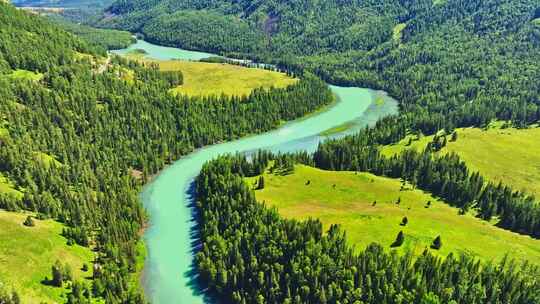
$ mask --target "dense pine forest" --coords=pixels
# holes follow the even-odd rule
[[[515,0],[379,1],[231,1],[225,0],[203,1],[172,0],[152,1],[143,0],[129,1],[118,0],[109,8],[107,18],[102,19],[102,24],[141,33],[150,41],[168,45],[230,53],[276,63],[290,70],[311,70],[331,83],[384,89],[401,101],[404,123],[408,128],[432,134],[440,129],[467,126],[482,126],[495,118],[514,121],[520,127],[540,119],[539,83],[531,80],[540,77],[540,28],[535,20],[540,17],[540,0]]]
[[[24,196],[6,194],[0,195],[0,208],[14,211],[25,210],[37,212],[39,218],[52,218],[68,225],[63,234],[72,242],[95,249],[98,254],[93,266],[93,280],[91,286],[77,284],[77,292],[73,291],[68,301],[86,303],[93,297],[102,297],[109,303],[139,303],[143,301],[138,291],[129,286],[130,275],[134,270],[136,255],[135,247],[146,218],[138,196],[142,183],[168,163],[201,146],[273,129],[283,121],[302,116],[332,102],[334,97],[324,82],[309,73],[295,84],[283,89],[256,90],[248,96],[238,97],[214,96],[200,98],[171,95],[167,90],[182,83],[182,74],[178,72],[160,72],[155,65],[145,66],[116,57],[108,61],[98,56],[103,49],[91,46],[47,20],[15,9],[11,5],[0,3],[0,119],[2,130],[0,141],[0,172],[11,181]],[[10,76],[15,69],[43,75],[39,80],[16,79]],[[132,72],[133,78],[125,79],[128,70]],[[0,291],[1,302],[8,298]]]
[[[540,0],[445,1],[180,1],[159,1],[117,1],[108,10],[108,14],[101,24],[141,33],[150,42],[192,49],[199,49],[275,63],[290,71],[311,71],[331,83],[384,89],[401,102],[401,115],[384,119],[374,127],[347,138],[323,143],[313,156],[303,154],[298,160],[323,169],[365,171],[384,176],[400,178],[461,208],[463,215],[472,209],[478,210],[478,217],[487,220],[497,217],[502,228],[540,238],[540,206],[534,197],[505,185],[486,181],[479,173],[470,171],[457,155],[436,156],[435,152],[443,146],[456,127],[483,127],[493,120],[505,120],[517,127],[527,127],[540,121],[540,86],[535,80],[540,78]],[[436,257],[427,252],[418,257],[393,255],[375,243],[357,256],[345,244],[345,235],[335,226],[324,235],[319,221],[298,222],[286,220],[256,201],[240,177],[259,174],[267,163],[267,159],[255,159],[251,165],[240,157],[224,157],[207,165],[197,180],[197,194],[200,217],[202,248],[197,257],[197,265],[203,281],[218,298],[235,303],[539,303],[540,296],[533,286],[537,285],[538,269],[504,260],[501,264],[482,263],[469,256]],[[424,152],[408,152],[387,159],[381,155],[377,146],[398,142],[408,134],[428,135],[442,132]]]
[[[359,253],[346,243],[346,235],[337,225],[324,232],[320,221],[315,219],[302,222],[284,219],[256,199],[242,177],[259,175],[272,160],[291,171],[296,161],[328,170],[364,171],[385,177],[400,178],[461,209],[463,215],[474,209],[482,220],[497,220],[499,227],[540,239],[540,202],[526,192],[486,180],[479,172],[472,172],[456,154],[440,155],[434,153],[455,137],[455,127],[483,127],[497,119],[519,128],[535,126],[540,120],[540,0],[331,0],[327,1],[175,0],[116,0],[99,19],[87,18],[89,24],[136,32],[152,43],[213,52],[275,64],[281,69],[302,76],[300,82],[283,89],[255,90],[248,96],[221,96],[191,97],[167,93],[184,81],[181,72],[161,72],[156,65],[131,62],[116,56],[106,60],[106,49],[124,46],[132,40],[128,32],[108,32],[62,21],[62,25],[18,10],[0,1],[0,171],[22,195],[0,194],[0,208],[12,211],[25,210],[36,212],[38,218],[52,218],[65,224],[64,236],[70,241],[96,250],[91,284],[74,282],[68,303],[88,303],[99,297],[110,303],[144,303],[143,297],[131,282],[137,259],[136,246],[147,218],[138,197],[142,185],[169,163],[200,147],[274,129],[286,120],[295,119],[331,103],[334,99],[324,80],[334,84],[382,89],[400,101],[400,114],[386,118],[354,135],[322,143],[314,154],[274,155],[264,152],[250,156],[223,156],[206,164],[196,181],[197,216],[201,246],[196,255],[196,267],[207,290],[225,303],[524,303],[540,303],[540,269],[532,263],[518,264],[510,258],[496,263],[484,262],[467,255],[436,256],[428,250],[416,257],[411,253],[400,255],[374,243]],[[380,146],[397,142],[409,135],[437,135],[423,152],[407,151],[389,158],[380,154]],[[7,286],[0,286],[0,303],[20,303],[19,296]],[[32,79],[12,77],[17,70],[36,76]],[[62,272],[51,262],[53,274]]]
[[[467,255],[450,255],[444,258],[435,256],[427,250],[419,256],[390,253],[380,245],[372,244],[359,254],[353,253],[353,249],[346,244],[345,233],[335,226],[323,233],[321,223],[317,220],[298,221],[282,219],[276,209],[269,209],[262,203],[256,202],[253,192],[241,177],[260,174],[272,159],[283,166],[295,160],[307,161],[305,153],[294,157],[280,156],[276,157],[266,153],[260,153],[248,162],[244,156],[225,156],[206,164],[196,181],[201,241],[202,245],[197,257],[197,266],[203,281],[218,298],[228,303],[425,303],[540,303],[539,268],[527,264],[519,265],[506,259],[498,264],[482,263]]]
[[[130,32],[105,29],[100,29],[73,22],[66,18],[59,15],[50,15],[49,18],[56,24],[60,25],[65,30],[76,35],[90,44],[101,48],[104,50],[116,50],[125,48],[135,42],[136,40]]]
[[[456,127],[485,126],[494,119],[509,121],[516,127],[525,127],[540,121],[540,84],[533,79],[540,79],[540,28],[537,21],[540,16],[540,0],[442,1],[301,1],[297,2],[285,1],[142,1],[117,1],[108,10],[112,15],[103,20],[104,24],[141,32],[149,40],[169,45],[233,53],[279,64],[283,68],[295,71],[310,70],[332,83],[384,89],[400,101],[401,115],[380,121],[375,128],[344,140],[323,144],[315,156],[317,167],[336,170],[362,170],[389,176],[406,178],[419,186],[455,203],[465,211],[472,207],[478,207],[484,220],[500,215],[502,227],[540,237],[540,205],[531,197],[501,184],[486,183],[477,173],[470,172],[456,156],[434,159],[429,151],[418,154],[405,154],[388,160],[380,156],[375,146],[397,142],[410,133],[430,135],[443,130],[449,135]],[[214,33],[222,40],[214,40],[211,22],[196,23],[203,16],[220,23],[223,31],[231,31],[222,43],[224,33]],[[250,36],[248,45],[243,39]],[[442,143],[436,142],[433,149]]]

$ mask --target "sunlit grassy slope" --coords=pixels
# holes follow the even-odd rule
[[[0,194],[8,194],[13,196],[17,198],[21,198],[23,197],[23,193],[17,190],[16,187],[12,181],[5,176],[0,172]]]
[[[456,152],[466,163],[471,170],[478,171],[488,179],[497,182],[501,181],[506,184],[510,185],[517,190],[524,190],[540,199],[540,128],[519,129],[511,128],[503,129],[499,127],[493,127],[486,130],[475,128],[457,129],[458,139],[451,143],[449,135],[447,146],[438,153]],[[408,148],[420,150],[425,148],[428,143],[432,141],[432,135],[412,141],[411,145],[407,146],[409,139],[404,139],[398,144],[382,147],[382,152],[386,155],[391,155]],[[416,139],[416,135],[410,137]]]
[[[214,63],[174,60],[168,60],[164,61],[152,61],[159,64],[160,68],[165,71],[174,71],[179,70],[183,73],[184,79],[184,84],[174,89],[173,92],[196,96],[220,95],[223,94],[231,96],[240,96],[250,94],[252,90],[260,87],[267,88],[273,87],[280,88],[286,87],[295,83],[297,79],[290,77],[283,73],[255,68],[249,68],[236,65],[221,63]],[[133,53],[128,55],[129,58],[139,60],[150,61],[147,59],[142,59],[143,55],[138,53]]]
[[[266,88],[275,87],[279,88],[286,87],[296,82],[296,80],[282,73],[262,69],[248,68],[229,64],[180,61],[163,61],[159,63],[162,70],[181,70],[184,76],[184,85],[180,86],[173,91],[189,95],[204,95],[221,94],[241,96],[250,94],[253,89],[262,87]]]
[[[310,217],[319,218],[326,229],[332,224],[341,224],[346,231],[350,243],[361,249],[372,242],[379,242],[389,250],[399,231],[403,231],[405,235],[405,242],[398,250],[411,249],[418,253],[429,247],[436,236],[442,236],[443,246],[438,252],[445,255],[451,252],[465,252],[477,255],[486,260],[499,260],[507,253],[518,259],[527,259],[531,261],[540,261],[540,240],[510,232],[499,228],[488,222],[480,220],[472,215],[459,215],[458,210],[424,192],[412,189],[410,185],[405,185],[402,191],[400,180],[381,177],[366,173],[324,171],[310,167],[297,165],[293,174],[284,176],[265,173],[265,189],[255,191],[257,199],[277,208],[280,213],[287,218],[306,219]],[[399,225],[405,216],[410,220],[406,226]],[[256,178],[248,179],[248,183],[253,184]],[[426,208],[427,201],[431,201],[431,206]],[[401,204],[395,204],[400,197]]]
[[[393,39],[398,42],[401,42],[402,36],[402,32],[405,28],[406,27],[406,23],[398,23],[393,29]]]
[[[43,78],[43,74],[30,71],[24,70],[19,69],[14,71],[10,74],[7,76],[15,80],[23,80],[38,81],[42,79]]]
[[[0,281],[11,288],[15,288],[20,294],[22,303],[65,303],[68,289],[49,286],[41,283],[46,277],[51,278],[51,266],[57,259],[64,263],[69,264],[76,279],[82,280],[86,277],[91,275],[91,271],[83,272],[81,268],[85,262],[90,266],[93,259],[93,254],[90,249],[76,245],[68,246],[65,238],[60,235],[63,227],[60,223],[49,220],[35,220],[35,227],[27,227],[22,224],[28,214],[17,213],[0,210]]]

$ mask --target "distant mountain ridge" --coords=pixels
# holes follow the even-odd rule
[[[94,9],[101,8],[103,9],[109,6],[114,1],[110,0],[11,0],[12,4],[21,7],[40,7],[63,8],[87,8]],[[2,0],[5,1],[10,1],[8,0]]]

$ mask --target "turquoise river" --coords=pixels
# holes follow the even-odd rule
[[[170,165],[159,174],[152,182],[145,186],[141,196],[149,217],[149,226],[144,235],[144,239],[148,252],[142,281],[147,299],[153,303],[172,303],[193,304],[210,302],[196,285],[196,273],[193,268],[193,260],[197,242],[197,230],[193,215],[193,199],[190,195],[194,179],[202,167],[204,163],[224,153],[248,152],[260,149],[285,152],[303,150],[314,151],[320,141],[330,137],[342,136],[374,123],[380,118],[398,111],[397,102],[382,92],[362,88],[330,86],[338,98],[336,103],[329,107],[305,118],[290,122],[273,131],[229,142],[209,146],[195,151]],[[136,49],[145,49],[147,58],[160,59],[197,60],[213,55],[207,53],[195,52],[155,45],[139,40],[136,44],[114,53],[123,54]],[[324,132],[333,128],[347,130],[340,133]],[[348,128],[335,128],[346,125]]]

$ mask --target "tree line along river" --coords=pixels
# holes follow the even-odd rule
[[[194,179],[201,169],[204,163],[222,154],[231,153],[248,153],[261,148],[275,152],[314,151],[319,143],[326,138],[343,136],[355,132],[361,128],[373,124],[382,117],[397,113],[398,109],[397,101],[382,92],[365,88],[330,86],[331,89],[338,98],[336,103],[324,110],[305,118],[290,122],[273,131],[199,149],[175,162],[162,171],[153,181],[145,186],[141,194],[141,198],[149,216],[149,228],[145,231],[144,240],[148,252],[145,263],[144,275],[142,279],[147,299],[154,303],[182,303],[189,304],[206,303],[210,301],[199,289],[196,282],[196,272],[192,265],[197,244],[197,229],[194,217],[192,192]],[[125,49],[113,52],[122,55],[134,50],[144,50],[147,58],[162,60],[174,59],[185,60],[198,60],[216,55],[202,52],[198,52],[155,45],[139,39],[136,43]],[[347,126],[346,130],[328,135],[322,135],[324,131],[343,125]]]

